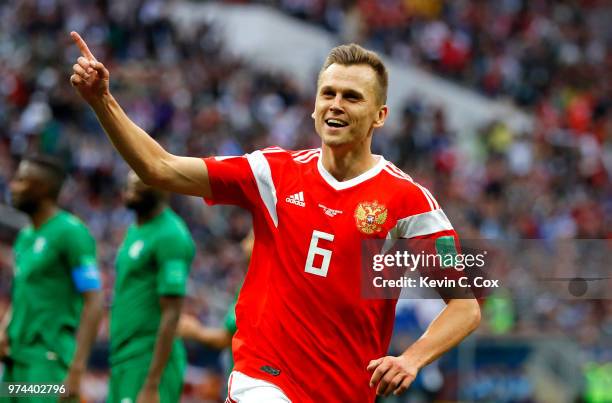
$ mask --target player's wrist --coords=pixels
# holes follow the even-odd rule
[[[426,359],[420,354],[416,353],[409,348],[403,353],[399,357],[403,359],[405,364],[418,372],[424,367],[427,363]]]
[[[106,91],[103,95],[94,97],[90,99],[87,99],[88,104],[94,109],[94,111],[98,112],[108,108],[108,106],[112,100],[112,96],[110,92],[111,91]]]

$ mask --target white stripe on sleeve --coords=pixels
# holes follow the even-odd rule
[[[441,209],[431,211],[411,216],[398,220],[395,228],[390,231],[394,238],[410,238],[432,234],[437,232],[451,230],[453,229],[452,225],[445,214]]]
[[[253,172],[256,182],[259,194],[275,226],[278,227],[278,219],[276,207],[277,199],[276,190],[273,181],[270,167],[268,161],[260,150],[246,155],[249,164]]]

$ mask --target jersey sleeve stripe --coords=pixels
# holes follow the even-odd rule
[[[235,158],[239,158],[242,156],[216,156],[213,158],[217,161],[222,161],[228,159]]]
[[[399,220],[392,232],[394,237],[401,238],[410,238],[427,235],[443,231],[453,230],[452,225],[445,214],[440,208],[432,211],[410,216]]]
[[[436,210],[438,208],[437,203],[429,191],[418,183],[414,183],[422,192],[428,201],[432,210]]]
[[[294,160],[302,162],[304,160],[312,156],[317,154],[317,150],[313,150],[306,153],[296,157],[294,157]]]
[[[399,179],[404,180],[411,182],[413,181],[407,177],[403,176],[401,176],[395,172],[391,170],[388,166],[385,166],[383,169],[388,173],[393,176]]]
[[[299,160],[299,162],[303,163],[307,163],[316,158],[320,156],[318,155],[320,154],[316,153],[309,156],[309,157],[302,160]]]
[[[422,192],[426,199],[428,203],[430,208],[432,211],[435,210],[435,207],[432,201],[427,194],[423,189],[421,186],[417,185]]]
[[[303,155],[310,152],[318,150],[319,149],[307,149],[303,150],[295,151],[291,153],[293,158],[295,158]]]
[[[439,204],[433,196],[428,189],[417,183],[413,181],[411,177],[403,172],[393,165],[389,163],[385,166],[384,170],[388,173],[397,178],[405,180],[410,182],[417,186],[421,191],[425,197],[429,205],[431,210],[435,210],[440,208]]]
[[[433,203],[434,204],[434,208],[432,209],[439,209],[440,207],[437,201],[433,196],[430,191],[426,188],[420,185],[418,185],[422,190],[430,199]]]
[[[270,167],[267,160],[261,151],[257,151],[246,155],[247,159],[255,178],[259,194],[275,226],[278,227],[278,219],[276,207],[277,201],[277,197],[275,187],[273,181]]]
[[[293,158],[297,161],[304,163],[309,161],[313,158],[317,156],[319,153],[319,149],[315,149],[308,152],[302,155]]]
[[[285,152],[287,151],[279,147],[271,147],[261,150],[264,154],[273,153],[278,153]]]
[[[397,174],[411,181],[413,181],[413,179],[407,174],[393,164],[389,162],[387,165],[389,169],[390,169],[396,173]]]

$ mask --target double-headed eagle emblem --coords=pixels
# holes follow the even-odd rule
[[[371,202],[362,202],[357,205],[354,215],[357,227],[363,234],[373,234],[382,231],[382,226],[385,222],[387,218],[387,208],[383,205],[378,203],[378,201]]]

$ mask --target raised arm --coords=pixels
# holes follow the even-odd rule
[[[101,62],[97,61],[80,35],[73,31],[71,37],[79,48],[81,54],[73,68],[73,73],[70,78],[71,83],[80,95],[92,108],[111,142],[129,165],[146,184],[164,189],[173,192],[205,197],[212,196],[206,166],[200,158],[184,157],[174,155],[168,152],[143,130],[131,121],[111,94],[109,87],[109,72]]]

